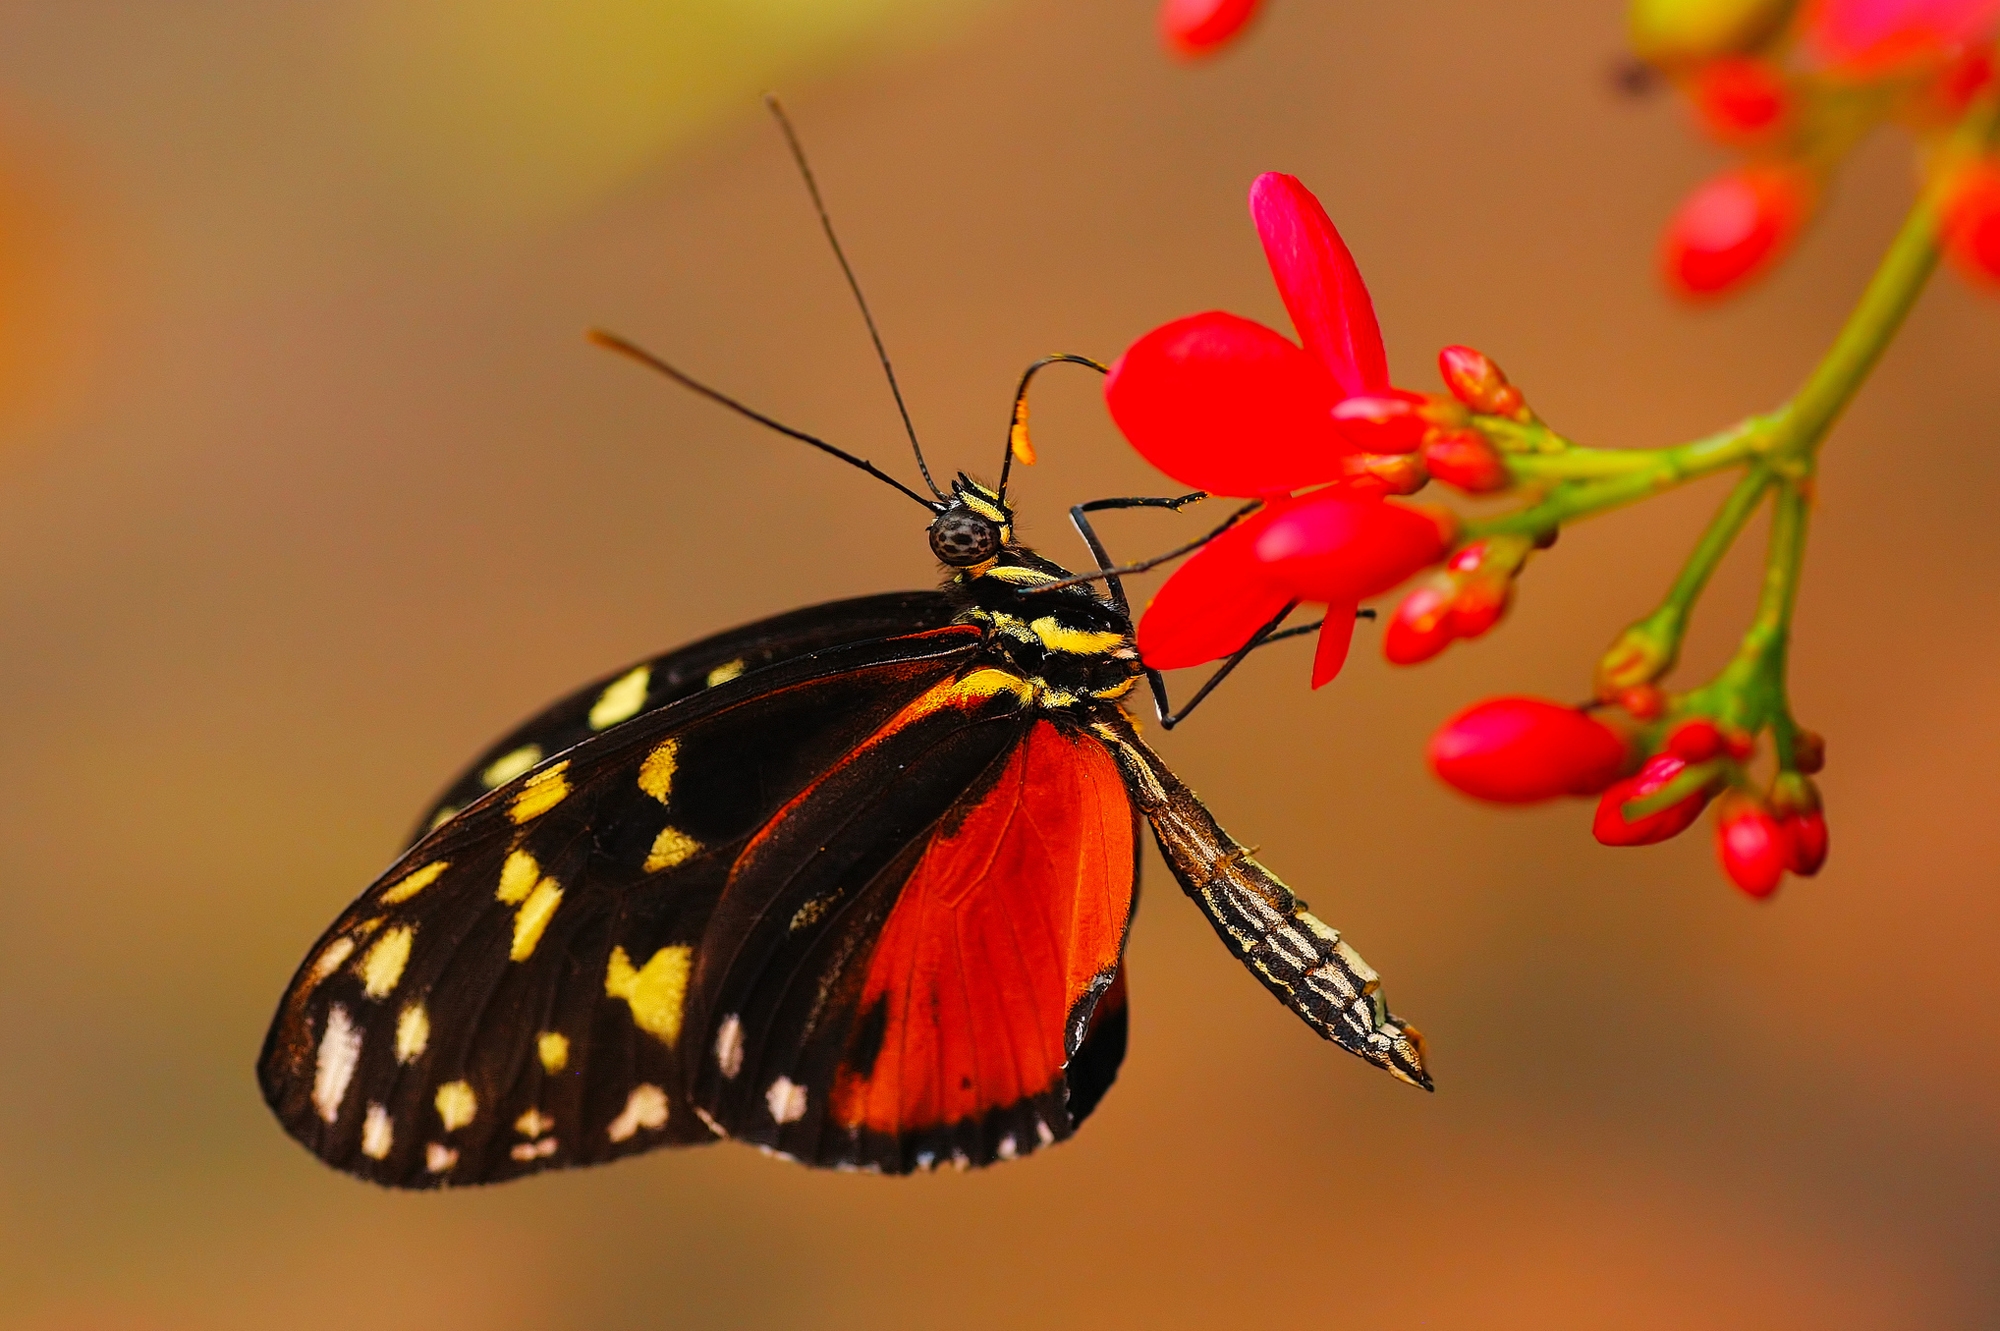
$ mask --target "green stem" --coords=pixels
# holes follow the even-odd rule
[[[1745,462],[1761,451],[1771,426],[1771,417],[1752,417],[1714,435],[1679,446],[1654,450],[1575,450],[1570,454],[1507,458],[1509,468],[1582,462],[1577,475],[1590,478],[1562,482],[1539,503],[1489,519],[1465,524],[1467,540],[1495,534],[1546,535],[1567,522],[1629,503]]]
[[[1765,468],[1755,467],[1740,479],[1718,510],[1692,552],[1662,603],[1662,609],[1672,608],[1683,623],[1717,567],[1750,517],[1759,505],[1772,481],[1772,474]]]

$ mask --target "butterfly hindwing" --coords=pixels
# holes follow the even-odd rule
[[[290,1132],[332,1165],[381,1183],[416,1187],[499,1180],[540,1169],[595,1162],[659,1145],[713,1139],[686,1101],[687,997],[709,922],[744,845],[769,820],[913,700],[954,675],[981,637],[975,628],[950,628],[822,650],[641,714],[502,784],[420,841],[328,930],[293,980],[267,1041],[259,1072],[266,1096]]]
[[[1012,1158],[1069,1136],[1115,1075],[1124,1037],[1120,956],[1137,886],[1136,816],[1114,761],[1096,740],[1024,709],[1017,677],[988,669],[940,685],[893,720],[754,839],[732,874],[701,951],[697,1007],[713,1035],[691,1086],[695,1106],[727,1132],[811,1163],[894,1172]],[[1097,1020],[1107,990],[1116,996]]]
[[[858,597],[805,608],[716,634],[605,676],[556,701],[485,748],[426,809],[409,838],[411,844],[486,793],[569,748],[632,718],[744,675],[824,648],[940,627],[952,620],[951,600],[938,591],[912,591]]]

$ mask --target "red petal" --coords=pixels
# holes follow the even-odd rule
[[[1277,514],[1257,543],[1256,556],[1265,566],[1265,578],[1303,600],[1334,602],[1362,600],[1389,590],[1420,569],[1443,558],[1448,546],[1448,530],[1431,513],[1340,488],[1315,494]]]
[[[1370,297],[1353,258],[1317,199],[1293,176],[1267,172],[1254,182],[1250,192],[1251,209],[1277,285],[1302,341],[1334,377],[1344,395],[1381,392],[1390,386],[1384,345]]]
[[[1156,669],[1176,669],[1231,656],[1293,599],[1288,594],[1265,583],[1253,554],[1254,540],[1273,515],[1260,513],[1210,543],[1182,565],[1160,589],[1142,617],[1136,638],[1144,663]]]
[[[1226,313],[1210,312],[1173,321],[1141,337],[1112,366],[1104,388],[1111,415],[1133,446],[1152,464],[1181,483],[1216,494],[1250,497],[1335,479],[1349,448],[1330,419],[1331,394],[1317,365],[1292,342],[1260,324]]]
[[[1358,604],[1350,602],[1330,604],[1318,639],[1312,673],[1311,688],[1317,689],[1332,681],[1340,672],[1349,654],[1357,617]]]

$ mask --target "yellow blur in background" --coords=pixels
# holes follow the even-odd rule
[[[1158,55],[1149,0],[427,0],[69,1],[0,7],[0,1228],[0,1326],[19,1329],[1075,1326],[1963,1328],[2000,1322],[2000,996],[1994,769],[2000,307],[1941,278],[1828,448],[1793,671],[1800,718],[1830,736],[1831,866],[1759,907],[1720,879],[1703,830],[1659,849],[1607,851],[1588,839],[1586,805],[1507,813],[1467,805],[1426,777],[1420,745],[1441,717],[1489,692],[1581,696],[1595,652],[1665,586],[1714,495],[1701,489],[1585,525],[1536,562],[1503,629],[1415,671],[1384,667],[1368,639],[1337,687],[1309,694],[1305,646],[1263,653],[1161,747],[1226,824],[1354,940],[1431,1042],[1439,1093],[1420,1095],[1318,1041],[1231,961],[1155,860],[1131,945],[1133,1040],[1120,1082],[1074,1143],[982,1174],[900,1180],[814,1174],[728,1145],[446,1195],[388,1195],[328,1171],[284,1137],[259,1100],[250,1069],[277,994],[316,932],[384,866],[422,802],[483,742],[574,683],[698,634],[816,600],[929,583],[935,569],[905,499],[584,346],[586,325],[616,327],[778,416],[902,468],[894,415],[857,318],[756,93],[787,92],[938,465],[991,476],[1019,369],[1050,350],[1107,357],[1163,319],[1214,306],[1283,324],[1242,199],[1258,170],[1294,171],[1326,201],[1375,290],[1398,383],[1427,387],[1440,343],[1487,349],[1557,425],[1592,444],[1655,444],[1695,435],[1783,398],[1830,336],[1909,197],[1908,163],[1887,139],[1865,152],[1803,252],[1765,288],[1717,312],[1675,309],[1652,286],[1656,226],[1708,159],[1667,106],[1612,93],[1622,7],[1599,0],[1532,6],[1275,4],[1239,50],[1192,71]],[[1163,485],[1121,444],[1083,373],[1037,389],[1037,466],[1019,483],[1027,538],[1074,562],[1066,505]],[[1705,606],[1686,677],[1719,664],[1753,599],[1755,536]],[[1132,513],[1104,524],[1119,552],[1179,541],[1200,519]]]

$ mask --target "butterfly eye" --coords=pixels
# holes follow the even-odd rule
[[[994,523],[974,513],[959,510],[945,513],[936,520],[929,529],[929,541],[935,556],[946,565],[964,567],[979,563],[996,555],[1001,547],[1001,534]]]

